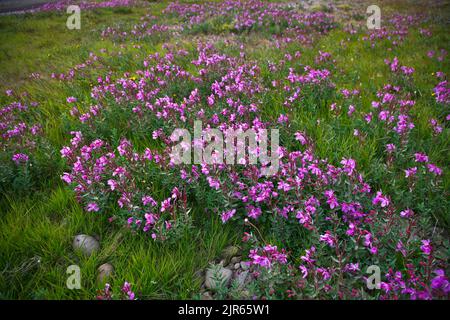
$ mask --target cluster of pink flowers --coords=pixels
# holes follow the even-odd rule
[[[446,76],[441,72],[437,72],[436,76],[440,79],[443,80],[437,84],[434,88],[433,90],[433,94],[435,95],[436,102],[446,105],[450,104],[450,85],[446,79],[445,80]]]
[[[103,212],[112,205],[116,207],[117,213],[110,217],[110,221],[118,219],[120,223],[125,224],[130,227],[150,234],[153,239],[165,240],[166,234],[176,225],[178,218],[176,212],[180,211],[179,215],[187,214],[186,195],[174,186],[170,196],[159,201],[154,200],[152,196],[146,193],[145,185],[152,175],[161,171],[166,166],[161,155],[155,151],[146,148],[142,154],[134,151],[131,143],[124,138],[115,150],[105,142],[98,139],[86,145],[82,144],[84,140],[81,132],[72,132],[71,146],[66,146],[61,150],[61,154],[72,167],[71,172],[64,172],[60,179],[73,186],[78,199],[84,206],[87,212]]]
[[[412,120],[410,113],[411,108],[415,106],[415,101],[410,98],[409,94],[405,94],[400,86],[398,86],[387,84],[381,90],[377,92],[378,101],[372,101],[373,110],[363,115],[363,118],[366,124],[374,126],[378,126],[380,125],[390,132],[395,133],[400,139],[400,143],[404,146],[408,141],[408,137],[410,132],[415,126]],[[367,128],[361,126],[360,131],[367,131]],[[391,151],[396,148],[394,144],[390,146]],[[396,141],[395,137],[393,140]]]
[[[438,245],[421,229],[417,207],[396,203],[394,197],[378,184],[369,184],[360,169],[361,163],[349,155],[336,161],[321,158],[315,151],[314,140],[306,131],[291,132],[291,121],[297,108],[306,105],[305,97],[322,97],[330,92],[342,100],[348,110],[340,117],[341,107],[333,102],[327,110],[335,117],[353,123],[354,136],[361,140],[381,130],[386,134],[381,147],[386,153],[389,167],[397,160],[396,168],[405,176],[410,191],[414,185],[416,174],[422,170],[434,176],[429,185],[437,185],[436,177],[443,175],[443,169],[434,164],[426,154],[408,150],[412,130],[416,127],[412,110],[416,104],[407,86],[388,84],[378,91],[367,113],[361,104],[361,88],[337,89],[333,81],[335,71],[331,54],[320,51],[312,65],[303,65],[301,52],[287,53],[278,61],[268,61],[264,67],[246,58],[245,45],[229,42],[239,52],[236,56],[223,53],[211,43],[199,42],[196,49],[187,50],[178,44],[165,44],[162,51],[145,57],[140,69],[118,75],[111,72],[98,77],[96,85],[91,89],[89,105],[69,96],[67,102],[79,126],[68,146],[62,147],[61,154],[70,168],[60,177],[72,187],[78,200],[88,213],[111,213],[110,220],[146,233],[153,239],[165,240],[188,213],[192,198],[204,204],[206,213],[216,213],[223,223],[244,220],[251,226],[277,220],[287,228],[306,236],[307,241],[296,244],[298,264],[289,272],[301,272],[298,287],[324,296],[335,293],[337,297],[357,297],[364,284],[364,273],[369,265],[381,265],[386,275],[379,298],[420,298],[441,297],[448,293],[448,281],[444,271],[447,265],[435,252]],[[270,128],[273,123],[266,121],[262,108],[263,99],[275,92],[283,110],[274,117],[293,143],[272,151],[279,161],[279,170],[275,175],[266,177],[263,172],[268,163],[249,164],[249,155],[233,166],[220,162],[177,165],[168,155],[174,143],[168,136],[177,128],[192,129],[195,120],[201,120],[204,126],[202,136],[217,128],[226,139],[232,130],[254,129],[260,141],[262,129]],[[334,27],[332,16],[324,13],[305,14],[278,4],[268,4],[257,1],[234,1],[192,4],[171,3],[164,12],[179,16],[184,30],[219,17],[231,22],[235,31],[259,29],[282,23],[287,28],[270,39],[280,48],[292,42],[307,43]],[[267,244],[250,249],[250,264],[269,270],[275,265],[287,266],[292,254]],[[411,16],[395,16],[390,22],[398,30],[386,29],[371,33],[370,40],[390,39],[397,44],[419,20]],[[139,39],[147,34],[164,33],[169,29],[149,22],[154,18],[149,17],[130,32]],[[399,65],[398,58],[387,62],[393,74],[402,73],[408,86],[415,69]],[[202,138],[185,143],[186,150],[197,145],[207,152],[206,141]],[[131,34],[111,28],[104,31],[103,36],[125,37]],[[444,83],[435,90],[437,102],[445,101]],[[120,118],[120,130],[113,132],[104,127]],[[444,131],[436,119],[429,119],[435,134]],[[124,294],[134,298],[129,286],[124,286]],[[18,154],[15,161],[24,161]],[[260,154],[257,148],[250,153]],[[163,186],[155,184],[163,180]]]
[[[125,281],[121,289],[121,293],[119,297],[120,300],[136,300],[136,296],[134,292],[133,292],[131,288],[131,284]],[[107,282],[104,289],[100,291],[98,295],[97,296],[97,300],[112,300],[115,298],[111,285]]]
[[[99,68],[99,70],[102,66],[102,59],[96,54],[90,51],[88,58],[83,62],[78,64],[71,68],[66,72],[58,73],[52,72],[50,75],[51,78],[62,82],[68,82],[72,81],[77,78],[82,79],[88,77],[88,69]],[[77,101],[69,99],[67,103],[73,103]],[[72,97],[68,97],[71,98],[76,98]]]
[[[100,1],[78,0],[74,1],[64,0],[58,0],[60,1],[48,2],[31,9],[27,9],[17,12],[20,13],[33,13],[53,11],[66,11],[68,6],[73,5],[78,5],[81,10],[87,10],[99,8],[104,8],[125,7],[134,5],[139,2],[136,0],[114,0]]]
[[[414,68],[406,66],[401,66],[399,65],[399,61],[397,57],[394,57],[392,61],[388,60],[390,59],[385,59],[385,63],[389,66],[391,71],[395,73],[401,72],[403,75],[407,76],[411,76],[414,72],[415,71]]]
[[[266,268],[270,268],[274,263],[283,264],[287,264],[287,254],[283,248],[280,252],[277,248],[277,246],[267,245],[261,248],[251,249],[249,254],[249,258],[251,259],[250,263],[256,265]]]
[[[146,15],[140,18],[140,24],[136,24],[129,30],[119,26],[115,27],[109,26],[103,30],[102,29],[101,36],[103,38],[107,38],[111,39],[124,41],[125,40],[133,39],[133,41],[140,41],[145,38],[158,35],[160,36],[167,33],[171,30],[168,25],[153,23],[157,18],[152,15]],[[172,30],[176,30],[173,27]]]
[[[8,155],[15,164],[19,165],[28,161],[30,156],[36,149],[41,138],[41,126],[32,120],[30,120],[30,108],[33,109],[37,107],[37,103],[33,102],[28,105],[21,102],[13,102],[0,109],[0,149],[4,155]],[[8,91],[7,94],[12,95],[12,91]]]
[[[257,0],[228,0],[221,2],[207,2],[200,4],[183,4],[176,2],[170,3],[164,11],[167,14],[171,14],[183,19],[188,29],[211,20],[219,18],[232,24],[236,31],[241,31],[247,29],[259,29],[268,27],[274,24],[281,25],[286,25],[286,29],[288,36],[281,39],[282,42],[291,42],[293,38],[303,42],[310,42],[311,40],[309,33],[316,31],[324,33],[330,31],[334,26],[333,17],[325,12],[303,13],[296,10],[284,3],[269,3]]]
[[[399,14],[395,14],[384,20],[383,25],[380,30],[368,30],[368,36],[364,36],[362,40],[369,41],[373,48],[377,42],[385,41],[389,41],[392,45],[397,46],[402,43],[409,33],[411,28],[416,27],[424,20],[424,16],[420,14],[408,15]]]

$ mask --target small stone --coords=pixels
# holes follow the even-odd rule
[[[241,261],[241,257],[237,256],[236,256],[231,259],[231,263],[234,264],[239,263]]]
[[[231,259],[239,253],[239,248],[235,246],[229,246],[222,251],[221,258],[225,260],[225,264],[228,264]]]
[[[240,268],[240,263],[235,263],[234,266],[235,271],[236,270]]]
[[[242,292],[241,290],[240,297],[241,299],[246,300],[250,299],[250,292],[247,290],[243,290]]]
[[[242,261],[240,263],[240,267],[244,270],[248,270],[249,268],[249,266],[246,262]]]
[[[209,292],[204,292],[201,296],[201,300],[213,300],[212,294]]]
[[[202,269],[200,269],[198,270],[194,273],[194,276],[197,278],[202,278],[204,275],[204,270]]]
[[[231,280],[232,275],[233,273],[230,269],[224,268],[220,266],[212,266],[214,267],[208,269],[206,273],[205,282],[205,287],[211,290],[215,290],[219,288],[221,286],[228,286]]]
[[[114,269],[112,265],[108,263],[105,263],[98,268],[99,275],[98,276],[98,281],[100,282],[104,282],[105,279],[111,276],[114,271]]]
[[[244,271],[238,275],[236,279],[239,287],[242,288],[246,286],[251,278],[249,275],[249,271]]]
[[[88,235],[81,234],[74,237],[73,246],[74,250],[80,250],[84,255],[89,256],[95,251],[98,251],[100,247],[98,240]]]

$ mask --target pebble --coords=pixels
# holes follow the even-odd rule
[[[206,273],[205,280],[205,287],[211,290],[215,290],[221,286],[222,283],[224,286],[228,286],[231,280],[231,279],[233,272],[229,269],[221,267],[217,268],[218,267],[212,267],[214,268],[209,268]]]
[[[104,263],[106,264],[102,264],[98,269],[99,274],[98,275],[98,281],[100,282],[104,282],[104,280],[112,275],[114,269],[112,265],[108,263]]]
[[[239,263],[241,261],[241,257],[237,256],[236,256],[231,259],[231,263],[234,264]]]
[[[97,240],[93,237],[88,235],[82,234],[75,236],[73,243],[73,246],[74,250],[80,250],[85,256],[89,256],[94,252],[99,250],[100,246],[99,241]]]
[[[240,267],[244,270],[248,270],[249,268],[248,264],[246,262],[242,261],[240,263]]]

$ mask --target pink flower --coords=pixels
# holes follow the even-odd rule
[[[261,208],[250,205],[246,207],[247,213],[248,216],[254,219],[257,219],[262,213],[262,212]]]
[[[299,268],[302,273],[302,278],[306,278],[308,275],[308,270],[304,265],[300,265]]]
[[[445,272],[443,269],[439,269],[434,271],[434,272],[437,276],[433,278],[431,282],[431,286],[434,290],[438,290],[442,292],[445,296],[446,295],[450,293],[450,284],[447,277],[445,276]]]
[[[157,202],[150,196],[143,196],[141,200],[142,200],[143,205],[145,206],[149,204],[151,205],[149,206],[153,206],[152,207],[157,205]]]
[[[72,153],[71,149],[69,149],[71,148],[66,146],[64,147],[60,150],[60,152],[62,157],[65,158],[69,157]]]
[[[288,116],[284,115],[285,114],[280,114],[280,115],[277,121],[279,122],[277,123],[284,124],[282,123],[287,123],[289,120]]]
[[[12,159],[18,166],[21,162],[23,163],[27,162],[29,159],[28,155],[22,153],[18,153],[13,155]]]
[[[91,202],[87,204],[86,209],[89,212],[98,212],[100,209],[96,202]]]
[[[345,272],[346,271],[351,272],[355,272],[360,271],[359,264],[360,263],[350,263],[348,264],[344,267]]]
[[[405,170],[404,169],[405,175],[406,178],[411,177],[415,175],[416,175],[417,171],[417,167],[413,167]]]
[[[339,206],[339,204],[333,190],[326,190],[324,193],[324,194],[327,198],[327,202],[329,205],[331,210]]]
[[[208,105],[211,106],[215,103],[214,95],[210,95],[207,99]]]
[[[405,210],[400,212],[400,216],[404,218],[408,218],[413,216],[414,214],[414,213],[411,209],[407,209]]]
[[[381,207],[385,207],[389,205],[390,202],[388,197],[384,196],[383,195],[381,191],[378,191],[375,198],[372,201],[373,205],[378,205],[379,203]]]
[[[113,191],[117,188],[118,184],[115,180],[111,179],[110,178],[107,182],[110,187],[111,191]]]
[[[347,116],[348,114],[349,118],[355,111],[355,107],[352,105],[351,104],[348,108]]]
[[[425,255],[430,255],[432,251],[432,247],[431,242],[430,240],[422,240],[422,246],[420,248]]]
[[[429,160],[427,155],[422,153],[415,153],[415,161],[418,162],[428,162]]]
[[[68,173],[63,173],[63,175],[61,177],[62,180],[68,184],[72,183],[72,178],[70,174]]]
[[[161,204],[161,212],[165,212],[166,211],[171,207],[171,202],[170,204],[171,198],[169,198],[164,200],[163,200]]]
[[[394,152],[396,150],[396,146],[393,144],[387,144],[386,147],[387,152],[390,153]]]
[[[236,212],[236,210],[235,209],[231,209],[233,210],[226,211],[221,214],[221,218],[223,223],[227,222],[229,219],[233,217]]]
[[[295,139],[301,143],[302,145],[306,145],[307,143],[307,139],[304,133],[302,132],[296,132],[295,135]]]
[[[112,175],[114,176],[118,176],[121,177],[125,175],[126,173],[126,169],[122,167],[117,167],[114,171]]]
[[[356,163],[355,160],[351,159],[352,158],[346,159],[344,157],[340,163],[343,165],[344,169],[343,167],[344,172],[346,172],[350,177],[354,171],[356,167]]]
[[[135,294],[131,289],[131,285],[127,282],[125,282],[121,289],[123,293],[127,295],[129,300],[134,300],[135,298]]]
[[[146,220],[146,225],[153,225],[156,221],[156,216],[152,213],[146,213],[144,216]]]
[[[330,231],[326,231],[325,234],[321,235],[320,237],[320,241],[322,242],[326,242],[330,247],[334,247],[336,243],[336,241],[334,237],[333,236]]]
[[[207,180],[209,184],[210,187],[216,190],[219,190],[220,186],[220,182],[218,180],[211,177],[208,177]]]
[[[396,247],[396,251],[400,252],[405,258],[407,256],[407,252],[402,241],[400,239],[397,243]]]
[[[350,223],[349,226],[349,227],[346,232],[346,234],[350,236],[354,236],[357,229],[355,224],[354,223]]]
[[[315,254],[316,249],[313,245],[310,249],[306,249],[305,251],[305,255],[301,256],[301,259],[306,262],[312,264],[316,261],[311,257]]]
[[[442,169],[441,169],[435,165],[430,163],[428,164],[427,165],[428,169],[430,173],[433,173],[438,176],[442,175]]]

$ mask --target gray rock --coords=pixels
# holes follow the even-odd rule
[[[240,299],[247,300],[251,298],[251,295],[249,291],[248,290],[244,290],[242,291],[241,291],[240,295]]]
[[[208,269],[206,273],[205,280],[205,287],[211,290],[215,290],[222,286],[228,286],[230,283],[232,276],[233,272],[230,269],[224,268],[219,265],[220,266],[214,266]]]
[[[231,263],[234,264],[239,263],[241,261],[241,257],[237,256],[236,256],[231,259]]]
[[[246,262],[242,261],[240,263],[240,267],[244,270],[248,270],[249,268],[249,266]]]
[[[200,269],[198,270],[194,273],[194,276],[197,278],[203,278],[204,274],[204,270],[202,269]]]
[[[81,234],[74,237],[73,246],[74,250],[80,250],[84,255],[89,256],[95,251],[98,251],[100,247],[99,241],[95,239],[95,238],[88,235]]]
[[[249,283],[251,279],[251,274],[250,276],[249,271],[244,271],[237,275],[236,280],[238,284],[239,288],[243,288]]]
[[[209,292],[204,292],[201,296],[201,298],[199,299],[204,300],[213,300],[213,297],[211,293]]]
[[[229,246],[223,250],[221,256],[221,257],[225,262],[225,264],[228,264],[233,257],[236,256],[239,252],[240,251],[238,247],[234,246]]]
[[[240,268],[240,263],[235,263],[234,266],[235,271],[236,270]]]
[[[114,271],[114,269],[112,265],[108,263],[105,263],[98,268],[98,281],[100,282],[104,282],[107,278],[111,276]]]

